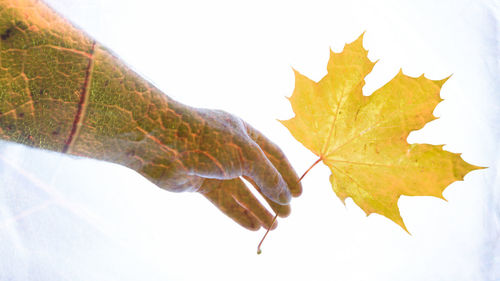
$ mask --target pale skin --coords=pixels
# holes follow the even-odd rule
[[[271,228],[273,216],[252,194],[242,178],[247,179],[265,198],[273,210],[283,218],[290,213],[290,201],[292,197],[300,195],[302,189],[296,173],[281,150],[258,131],[239,118],[223,111],[194,108],[179,103],[171,99],[131,70],[104,47],[81,31],[41,2],[34,0],[0,0],[0,139],[21,143],[29,146],[117,163],[135,170],[161,188],[174,192],[193,191],[200,193],[236,222],[247,229]]]

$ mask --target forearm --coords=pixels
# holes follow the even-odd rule
[[[133,169],[160,187],[172,191],[199,191],[229,216],[242,225],[250,229],[257,229],[260,225],[271,227],[272,216],[247,189],[239,177],[247,177],[268,200],[274,210],[284,217],[291,211],[287,205],[292,194],[299,195],[301,190],[297,175],[279,148],[239,118],[221,111],[191,108],[172,100],[131,70],[102,46],[84,33],[74,27],[44,4],[35,0],[0,0],[0,139],[21,143],[29,146],[117,163]]]
[[[98,43],[60,17],[41,2],[29,0],[18,1],[0,0],[0,138],[40,148],[110,161],[154,174],[154,170],[168,163],[181,152],[196,146],[195,135],[201,124],[193,110],[170,99],[123,64]],[[164,163],[156,163],[162,158]]]

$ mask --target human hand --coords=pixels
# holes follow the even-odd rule
[[[281,150],[264,136],[239,118],[225,112],[215,110],[197,109],[195,116],[202,120],[203,129],[197,137],[198,147],[194,150],[182,152],[180,158],[192,182],[199,180],[199,187],[196,191],[202,194],[234,221],[246,228],[252,230],[257,230],[262,226],[266,228],[271,227],[273,216],[255,197],[241,178],[245,178],[266,200],[274,211],[282,217],[286,217],[290,212],[289,202],[292,196],[300,196],[302,189],[296,173]]]
[[[246,178],[267,200],[273,209],[282,216],[289,215],[289,199],[302,193],[296,174],[279,148],[239,118],[221,111],[190,108],[171,99],[124,64],[103,46],[72,25],[40,1],[0,1],[1,18],[0,29],[4,34],[1,45],[10,54],[1,61],[5,71],[0,73],[0,139],[49,150],[116,163],[131,168],[162,188],[171,191],[198,191],[234,220],[248,229],[257,229],[261,226],[270,227],[272,216],[250,192],[240,178]]]

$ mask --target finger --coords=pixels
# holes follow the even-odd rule
[[[264,195],[273,201],[281,205],[285,205],[289,203],[291,199],[291,194],[286,183],[283,179],[280,174],[257,144],[253,140],[249,140],[249,144],[246,146],[246,150],[245,152],[246,156],[244,164],[243,176],[253,179]]]
[[[234,179],[226,180],[220,180],[206,179],[200,191],[202,194],[209,194],[208,197],[214,199],[219,196],[225,197],[226,199],[218,198],[215,204],[222,210],[217,203],[224,202],[223,206],[231,205],[235,202],[245,209],[260,222],[258,223],[267,229],[272,226],[273,216],[258,200],[248,189],[244,182],[238,178]],[[275,223],[272,228],[272,229],[276,228],[277,224]],[[224,208],[223,212],[227,213]],[[228,204],[225,200],[229,201]],[[210,200],[213,202],[216,200]]]
[[[290,205],[280,205],[269,199],[263,194],[262,193],[260,189],[251,178],[247,177],[244,177],[247,181],[251,183],[258,192],[263,195],[263,196],[266,201],[270,206],[275,213],[278,213],[279,217],[283,218],[289,216],[291,212],[291,208]]]
[[[279,172],[287,184],[293,196],[295,197],[299,196],[302,192],[302,186],[300,182],[297,174],[280,148],[275,144],[268,139],[261,133],[257,130],[252,127],[248,124],[245,124],[247,131],[248,135],[257,143],[265,154],[267,158],[271,161],[274,166]]]
[[[212,179],[205,179],[203,184],[198,191],[201,193],[220,210],[234,221],[244,227],[250,230],[255,231],[259,229],[261,225],[259,221],[251,212],[240,205],[224,188],[220,188],[224,181],[220,180]]]
[[[241,179],[237,178],[238,179],[228,180],[224,181],[223,185],[230,185],[230,193],[237,202],[242,206],[251,212],[259,221],[264,228],[269,229],[269,228],[274,229],[277,227],[277,223],[273,223],[274,215],[269,212],[249,190],[245,183]]]
[[[271,226],[273,219],[273,215],[267,211],[253,195],[239,178],[226,180],[206,179],[199,191],[201,193],[222,211],[236,222],[246,228],[252,230],[258,230],[262,224],[266,229]],[[276,222],[272,229],[276,228]]]

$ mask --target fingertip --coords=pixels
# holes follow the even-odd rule
[[[246,228],[251,231],[257,231],[259,230],[261,226],[260,225],[256,225],[252,224],[253,225],[249,225],[243,226]]]
[[[281,205],[288,205],[290,202],[292,198],[291,192],[289,188],[288,189],[288,185],[284,180],[280,174],[278,174],[279,180],[276,189],[278,193],[277,200],[276,204],[277,203]]]
[[[288,217],[291,213],[291,209],[287,204],[286,206],[280,205],[282,206],[279,211],[278,214],[279,217],[284,218]]]
[[[246,229],[252,231],[256,231],[260,229],[261,225],[260,219],[253,213],[240,203],[235,197],[238,193],[235,193],[234,190],[244,186],[243,194],[251,194],[246,188],[244,184],[240,179],[222,180],[212,180],[206,179],[201,194],[214,204],[217,208],[234,221]],[[245,199],[244,197],[239,200]],[[247,193],[244,193],[246,189]]]
[[[272,224],[270,229],[271,231],[277,228],[278,226],[278,222],[276,219],[276,222],[275,220],[273,224]]]
[[[250,213],[244,208],[240,206],[237,208],[240,209],[239,214],[238,216],[233,216],[232,219],[245,228],[251,231],[258,231],[261,227],[261,225],[257,217]]]
[[[271,200],[276,203],[280,205],[288,205],[290,202],[292,197],[290,191],[284,181],[280,178],[279,184],[272,188],[263,188],[261,187],[262,192]]]
[[[262,225],[264,229],[271,231],[272,230],[276,229],[278,226],[278,222],[276,218],[278,217],[274,217],[269,221],[268,221]]]
[[[298,176],[293,169],[290,168],[286,174],[285,173],[284,180],[285,178],[287,183],[290,191],[293,197],[297,197],[301,195],[302,193],[302,184]]]
[[[260,189],[263,195],[268,198],[272,201],[280,205],[288,205],[292,199],[291,193],[286,183],[278,172],[270,165],[267,171],[260,171],[262,172],[253,173],[250,177]]]
[[[252,185],[253,185],[258,192],[262,195],[271,208],[275,213],[278,213],[279,217],[284,218],[290,215],[291,211],[291,209],[290,205],[284,205],[278,204],[274,201],[270,199],[267,195],[265,195],[262,191],[257,185],[251,178],[245,176],[244,178]]]
[[[290,192],[287,188],[283,188],[282,192],[280,194],[278,199],[279,201],[278,203],[282,205],[286,205],[290,204],[292,197],[291,193]]]
[[[292,196],[294,197],[298,197],[302,194],[303,188],[302,190],[302,185],[301,183],[297,183],[296,185],[290,188]]]

